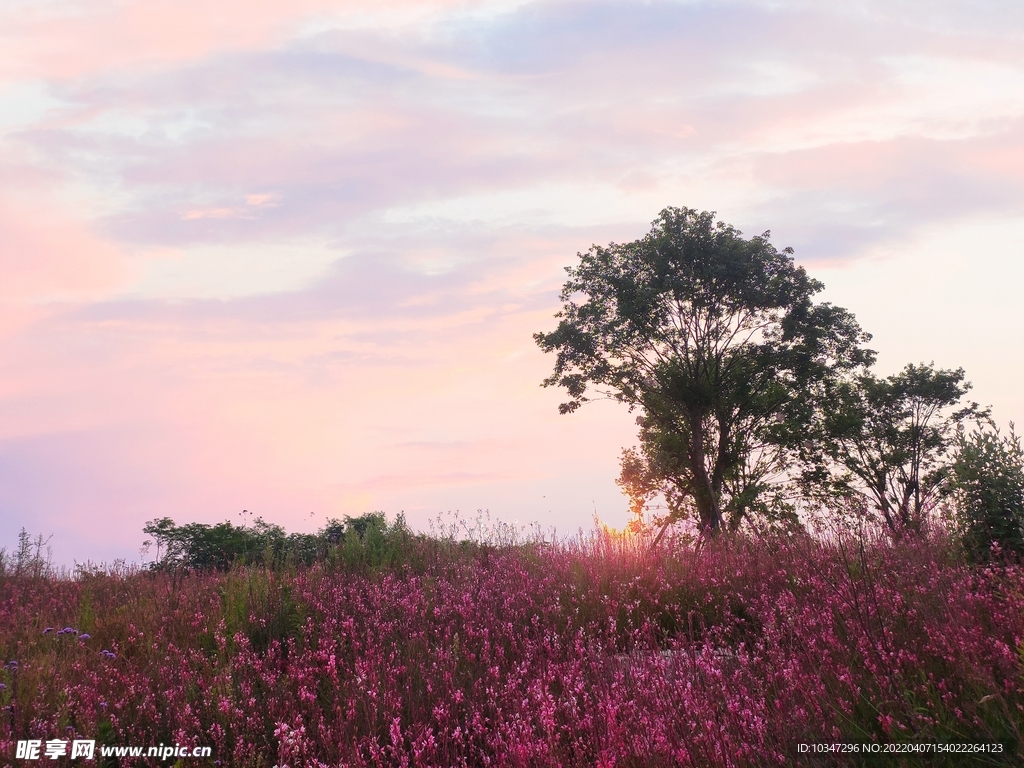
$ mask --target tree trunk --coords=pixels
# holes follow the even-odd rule
[[[722,516],[719,498],[707,469],[704,445],[704,426],[702,414],[691,411],[689,415],[690,421],[690,444],[689,459],[694,480],[693,487],[694,497],[701,523],[702,532],[709,535],[715,535],[722,529]]]

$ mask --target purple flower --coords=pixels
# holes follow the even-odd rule
[[[79,635],[80,640],[85,640],[90,639],[91,636],[87,633],[83,633]]]
[[[113,659],[117,658],[116,654],[108,649],[104,649],[99,652],[99,655],[103,656],[104,658]]]
[[[54,631],[54,627],[46,627],[43,631],[43,635],[48,634]]]
[[[5,665],[5,667],[13,671],[17,671],[19,666],[17,660],[12,660]]]

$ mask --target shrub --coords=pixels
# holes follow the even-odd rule
[[[332,519],[316,534],[286,534],[280,526],[269,524],[257,517],[251,526],[237,526],[228,521],[214,525],[191,523],[179,526],[170,518],[150,520],[142,530],[152,538],[146,545],[156,542],[157,556],[152,566],[156,570],[179,569],[216,570],[225,571],[236,565],[260,563],[276,568],[287,565],[307,565],[328,559],[336,559],[339,548],[344,562],[364,562],[374,566],[395,559],[394,546],[412,537],[402,515],[389,527],[383,513],[369,513],[356,518],[346,516],[343,521]]]
[[[964,546],[973,558],[983,560],[998,552],[1018,557],[1024,556],[1024,451],[1012,425],[1009,435],[1003,436],[992,423],[978,427],[969,433],[964,430],[958,432],[955,456],[951,468],[950,489],[955,501],[957,526]]]

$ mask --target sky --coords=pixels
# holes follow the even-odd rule
[[[637,239],[666,205],[711,210],[749,236],[766,231],[827,287],[820,298],[848,307],[873,337],[883,375],[916,361],[965,368],[977,398],[1003,423],[1024,417],[1021,317],[1024,265],[1024,5],[1016,0],[657,2],[217,0],[0,0],[0,546],[12,546],[21,528],[49,539],[57,563],[137,561],[147,519],[239,523],[241,509],[293,531],[314,531],[330,518],[381,510],[424,531],[437,516],[491,517],[570,533],[600,520],[619,527],[628,519],[626,500],[614,483],[621,449],[636,442],[635,414],[606,401],[560,417],[561,392],[539,386],[554,364],[532,341],[533,332],[553,330],[564,269],[592,245]]]

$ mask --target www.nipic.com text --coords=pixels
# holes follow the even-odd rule
[[[95,759],[96,747],[95,740],[67,740],[54,739],[46,741],[36,740],[21,740],[17,742],[16,759],[34,760],[44,758],[54,759],[64,756],[73,758]],[[100,745],[99,750],[100,757],[153,757],[161,759],[188,757],[210,757],[212,750],[210,746],[194,747],[162,744],[158,746],[116,746]]]

